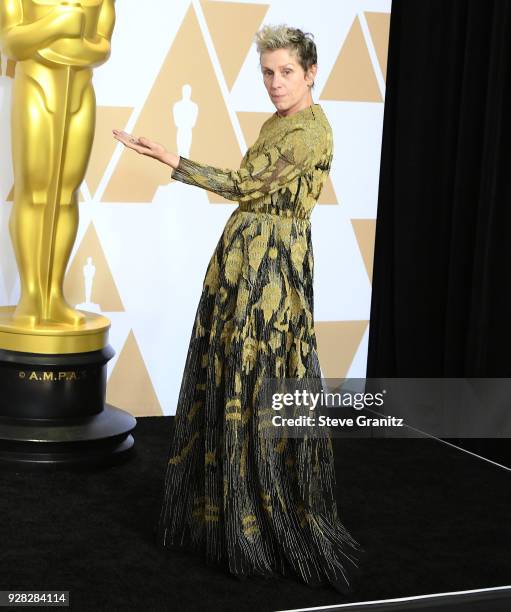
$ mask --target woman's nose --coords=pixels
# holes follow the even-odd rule
[[[281,84],[281,81],[280,76],[274,75],[272,79],[271,85],[272,89],[278,89]]]

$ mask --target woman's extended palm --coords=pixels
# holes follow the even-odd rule
[[[167,151],[163,145],[144,137],[137,138],[125,131],[115,129],[112,130],[114,137],[128,147],[142,154],[161,160]]]

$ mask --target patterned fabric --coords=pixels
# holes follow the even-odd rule
[[[329,583],[342,592],[351,591],[350,573],[355,573],[361,548],[340,522],[334,497],[335,479],[331,439],[317,436],[272,438],[262,435],[262,429],[270,424],[273,410],[260,401],[265,378],[321,379],[313,321],[313,263],[310,216],[330,169],[333,149],[332,130],[320,105],[315,104],[286,118],[274,113],[262,126],[258,139],[243,157],[239,170],[219,169],[181,157],[179,165],[171,174],[174,179],[212,191],[240,203],[229,218],[207,268],[193,327],[177,407],[174,436],[170,447],[161,512],[158,527],[158,538],[163,547],[181,546],[200,552],[211,562],[224,563],[235,576],[283,574],[297,576],[310,585]]]

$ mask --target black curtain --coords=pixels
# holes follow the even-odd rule
[[[392,7],[373,276],[367,377],[507,377],[511,375],[511,0],[393,0]]]

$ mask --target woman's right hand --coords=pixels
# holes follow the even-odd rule
[[[144,137],[135,137],[122,130],[114,129],[112,131],[115,139],[123,143],[125,146],[134,150],[138,153],[151,157],[168,165],[173,168],[177,167],[179,163],[179,156],[170,152],[161,144]]]

